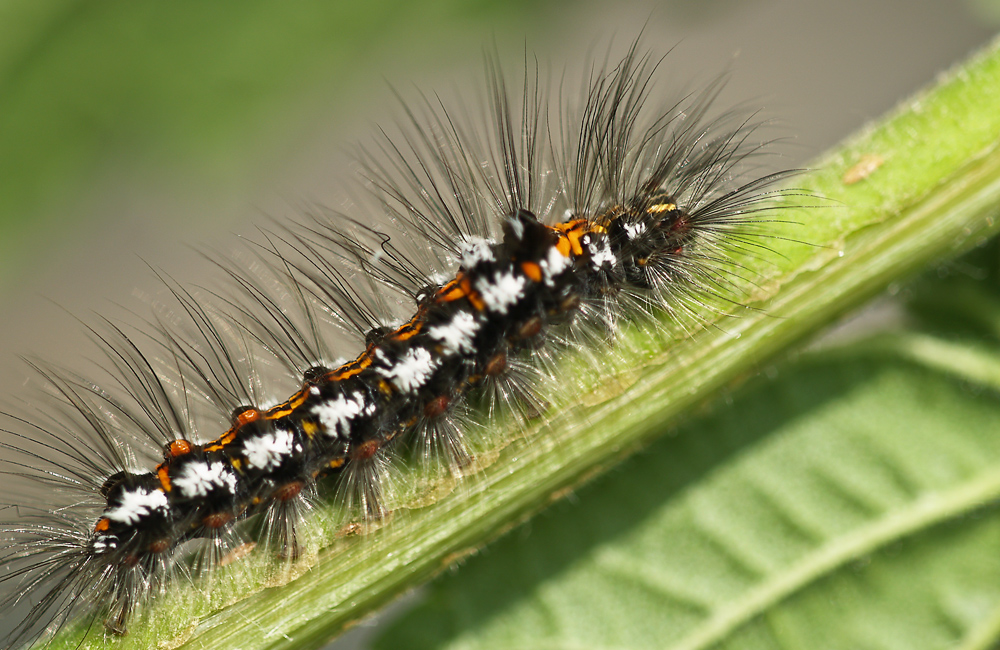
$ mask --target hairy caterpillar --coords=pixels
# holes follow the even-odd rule
[[[234,290],[205,296],[165,279],[175,301],[171,316],[156,316],[144,336],[109,321],[91,331],[104,348],[112,385],[103,387],[67,371],[37,365],[58,401],[31,414],[7,416],[2,447],[15,455],[1,471],[42,485],[45,496],[3,504],[17,515],[0,533],[11,544],[0,553],[0,581],[17,586],[0,605],[25,612],[6,644],[15,648],[59,629],[75,615],[89,616],[113,635],[126,634],[131,616],[171,580],[200,575],[231,559],[251,540],[291,561],[302,551],[301,524],[322,494],[336,494],[357,518],[380,519],[387,514],[384,494],[393,459],[423,461],[459,477],[472,462],[476,421],[505,412],[527,420],[546,408],[535,396],[537,382],[552,380],[551,359],[566,347],[604,342],[622,318],[641,321],[643,312],[665,311],[682,320],[709,295],[731,300],[731,251],[759,248],[776,184],[791,172],[757,173],[757,120],[741,111],[713,113],[719,82],[670,106],[649,106],[658,62],[633,46],[621,62],[592,71],[580,105],[560,99],[555,111],[529,73],[517,106],[497,65],[488,64],[490,125],[485,129],[430,101],[408,111],[409,129],[361,156],[367,188],[375,197],[386,222],[371,226],[358,214],[324,217],[262,237],[249,274],[222,263]],[[265,402],[278,389],[261,385],[255,364],[279,364],[297,384],[276,405]],[[337,356],[358,344],[346,361]]]

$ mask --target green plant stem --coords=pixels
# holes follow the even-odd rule
[[[218,611],[199,613],[169,602],[157,607],[152,620],[141,621],[115,647],[150,647],[151,641],[174,637],[173,648],[315,648],[343,629],[446,567],[664,430],[664,423],[708,399],[715,390],[751,372],[762,363],[886,287],[938,259],[954,255],[980,243],[1000,229],[1000,46],[996,43],[879,123],[851,140],[796,180],[804,196],[789,201],[779,217],[795,223],[782,226],[772,246],[778,255],[742,261],[760,281],[748,290],[751,308],[737,318],[705,317],[715,322],[679,342],[661,333],[630,331],[621,343],[612,370],[574,399],[565,398],[527,431],[503,445],[497,459],[453,491],[398,509],[390,523],[361,537],[334,537],[308,572],[280,587],[252,585],[233,597],[236,602]],[[869,154],[885,161],[865,179],[850,185],[843,181],[844,172]],[[571,392],[585,380],[570,376],[561,393]],[[85,647],[106,647],[101,634],[94,633]]]

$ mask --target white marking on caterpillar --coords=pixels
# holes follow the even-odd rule
[[[158,510],[166,512],[168,508],[167,496],[163,491],[155,490],[150,491],[144,488],[138,488],[131,491],[125,490],[121,496],[121,503],[117,506],[106,511],[103,516],[111,520],[128,525],[132,525],[136,523],[142,518]]]
[[[606,266],[612,269],[617,265],[618,261],[611,249],[606,238],[602,238],[597,242],[588,243],[588,251],[590,254],[590,260],[591,264],[595,270],[599,270]]]
[[[411,349],[391,367],[378,370],[381,375],[393,383],[401,392],[414,393],[428,381],[439,363],[426,348],[419,347]]]
[[[511,306],[519,301],[523,294],[524,287],[527,281],[524,276],[516,276],[510,271],[496,271],[492,278],[482,278],[476,282],[476,289],[489,310],[501,314],[506,314]]]
[[[570,259],[559,252],[558,248],[554,246],[549,249],[545,259],[540,262],[543,273],[544,280],[547,286],[554,286],[553,279],[567,269],[571,264]]]
[[[244,444],[244,452],[249,466],[266,471],[277,467],[285,457],[290,456],[293,452],[293,438],[290,432],[286,430],[277,430],[249,440]]]
[[[231,493],[235,494],[237,480],[232,470],[219,460],[211,463],[201,461],[190,463],[183,468],[181,475],[173,480],[174,486],[186,497],[204,497],[215,488],[224,488]]]
[[[433,338],[442,342],[444,348],[450,354],[455,354],[459,352],[470,353],[474,350],[473,343],[476,333],[480,330],[480,325],[471,313],[462,311],[455,314],[452,320],[445,324],[433,326],[428,329],[428,334]]]
[[[646,232],[648,228],[647,224],[642,221],[634,223],[624,223],[623,226],[627,236],[630,240],[634,240],[638,238]]]
[[[491,262],[495,259],[492,247],[496,243],[483,237],[471,236],[459,243],[459,248],[460,252],[459,259],[460,266],[464,268],[469,269],[483,262]]]
[[[373,411],[373,405],[366,411],[364,395],[360,392],[354,392],[349,400],[344,394],[338,395],[336,399],[329,400],[314,407],[311,412],[317,416],[327,435],[331,437],[339,436],[345,438],[350,435],[350,422],[363,412]]]

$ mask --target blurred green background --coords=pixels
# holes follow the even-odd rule
[[[73,365],[82,336],[60,307],[78,315],[105,312],[111,302],[134,308],[157,290],[144,261],[188,281],[201,279],[208,268],[188,246],[234,247],[230,233],[252,233],[254,225],[302,212],[311,205],[338,205],[341,184],[352,175],[348,150],[400,113],[389,86],[408,94],[415,87],[465,94],[481,75],[482,51],[495,41],[510,69],[521,66],[525,50],[537,54],[544,72],[577,66],[609,41],[628,42],[644,27],[647,46],[662,53],[675,47],[667,62],[668,77],[693,86],[727,69],[734,73],[724,101],[750,100],[764,105],[794,140],[781,165],[801,165],[986,40],[993,31],[987,3],[884,1],[713,0],[702,2],[639,2],[467,0],[342,2],[257,0],[156,2],[138,1],[8,0],[0,8],[0,315],[0,390],[10,391],[29,375],[15,356],[39,352]]]
[[[467,94],[481,76],[482,51],[495,41],[509,70],[521,66],[525,51],[537,54],[543,71],[581,64],[610,40],[625,44],[644,28],[646,45],[659,53],[675,48],[665,63],[666,78],[695,86],[727,69],[733,73],[723,101],[748,101],[765,106],[792,140],[779,167],[802,165],[987,41],[996,30],[999,13],[994,1],[910,0],[726,0],[643,2],[467,0],[335,2],[314,0],[160,1],[4,0],[0,10],[0,392],[16,402],[29,372],[16,356],[37,354],[75,368],[91,353],[81,328],[62,310],[87,318],[120,306],[140,312],[159,290],[146,262],[190,283],[214,274],[189,246],[234,247],[233,233],[252,234],[254,225],[300,213],[314,205],[336,206],[353,172],[349,150],[400,113],[389,86],[412,96],[413,87]]]

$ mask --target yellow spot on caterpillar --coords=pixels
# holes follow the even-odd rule
[[[648,207],[646,211],[649,214],[657,214],[662,212],[666,212],[676,210],[677,208],[676,204],[670,203],[664,203],[658,204]]]

